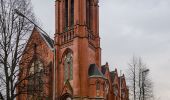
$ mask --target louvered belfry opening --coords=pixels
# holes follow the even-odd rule
[[[65,27],[68,27],[68,0],[65,0]]]
[[[70,26],[73,27],[74,23],[74,0],[71,0],[71,19],[70,17],[71,21],[70,20],[71,24]]]
[[[90,16],[91,18],[91,11],[90,0],[87,0],[86,3],[86,20],[87,28],[90,29],[91,25]]]
[[[67,30],[69,28],[73,28],[74,24],[74,0],[65,0],[65,29]]]

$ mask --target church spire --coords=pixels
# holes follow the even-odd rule
[[[57,87],[58,96],[62,92],[64,85],[65,80],[69,79],[71,85],[73,89],[73,94],[70,95],[76,96],[79,98],[80,96],[85,97],[89,96],[88,95],[88,69],[90,64],[95,64],[100,67],[101,65],[101,54],[100,43],[98,21],[99,21],[98,14],[98,0],[57,0],[56,3],[56,25],[55,40],[56,56],[57,71],[57,75],[56,75],[58,83],[57,84],[58,89]],[[65,53],[68,48],[70,52],[71,50],[72,63],[67,63],[65,59],[67,53]],[[70,78],[67,76],[69,75],[73,76]]]

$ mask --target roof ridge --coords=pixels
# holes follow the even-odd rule
[[[42,31],[36,27],[35,26],[36,29],[44,40],[50,48],[52,51],[54,47],[54,41],[47,33],[43,33],[46,31]]]

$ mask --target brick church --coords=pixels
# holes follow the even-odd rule
[[[52,39],[43,31],[35,26],[29,39],[24,51],[22,58],[20,62],[20,69],[19,80],[23,80],[21,84],[17,89],[17,92],[21,93],[17,98],[17,100],[80,100],[128,100],[128,90],[124,74],[118,77],[118,72],[116,67],[114,71],[110,71],[108,63],[101,65],[101,52],[99,30],[99,0],[55,0],[55,30],[54,39]]]

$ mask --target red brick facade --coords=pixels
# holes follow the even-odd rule
[[[66,100],[70,98],[74,100],[128,100],[128,90],[126,85],[126,81],[124,75],[120,77],[118,75],[117,70],[110,72],[108,64],[101,66],[101,53],[99,31],[99,9],[98,0],[55,0],[56,14],[56,29],[54,41],[51,39],[38,29],[35,27],[29,40],[23,55],[20,65],[22,70],[19,77],[20,80],[31,73],[40,72],[42,76],[38,76],[40,80],[36,79],[38,77],[32,78],[36,80],[32,83],[34,83],[42,81],[44,83],[40,89],[36,86],[31,85],[30,89],[33,90],[37,89],[35,94],[31,92],[20,95],[17,99],[20,100],[28,100],[25,98],[33,99],[54,100]],[[26,91],[28,92],[28,86],[32,81],[25,80],[21,86],[17,88],[19,93],[23,88],[22,86],[24,85]],[[32,71],[30,66],[38,67]],[[36,63],[38,58],[38,62],[42,62],[42,64]],[[38,68],[43,70],[38,71]],[[41,96],[35,96],[39,94]]]

